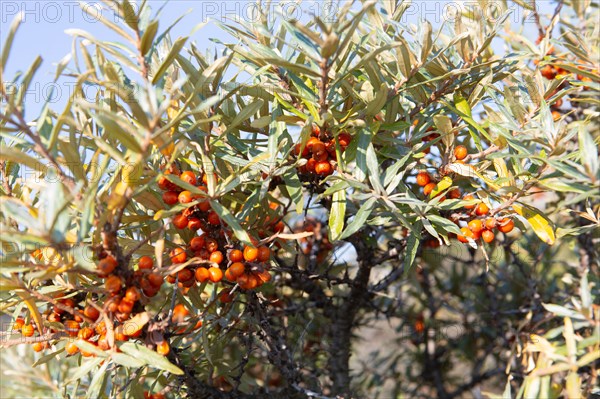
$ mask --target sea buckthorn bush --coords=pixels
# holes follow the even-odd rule
[[[50,103],[34,116],[24,98],[39,63],[12,77],[4,72],[22,19],[18,16],[4,35],[1,61],[0,212],[2,269],[0,273],[2,397],[177,398],[291,398],[426,397],[580,398],[598,395],[600,312],[598,305],[600,220],[598,4],[584,1],[553,1],[538,9],[535,2],[483,2],[467,11],[457,6],[450,23],[429,22],[414,14],[408,1],[339,2],[332,18],[291,19],[268,7],[257,7],[258,19],[217,23],[223,33],[208,52],[194,44],[193,37],[172,38],[154,3],[124,0],[103,5],[118,18],[100,20],[120,38],[116,42],[72,28],[73,54],[57,64],[56,77],[75,77],[77,86],[62,108]],[[99,89],[93,100],[82,95],[84,85]]]

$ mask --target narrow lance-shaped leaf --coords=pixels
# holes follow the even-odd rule
[[[346,194],[345,190],[339,190],[333,194],[332,199],[332,204],[329,219],[329,232],[331,241],[336,241],[340,236],[343,230],[344,225],[344,221],[346,209]]]
[[[340,239],[344,239],[352,235],[358,231],[364,226],[366,221],[370,215],[376,203],[376,198],[369,198],[361,207],[356,214],[353,219],[344,232],[340,237]]]

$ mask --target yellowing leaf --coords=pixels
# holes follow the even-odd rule
[[[150,318],[147,312],[143,312],[137,314],[132,318],[126,321],[122,326],[122,331],[125,335],[132,336],[138,332],[149,322]]]
[[[452,186],[453,181],[452,180],[449,176],[444,176],[436,186],[432,192],[431,191],[430,197],[432,198],[439,194],[441,192]]]
[[[512,207],[516,212],[527,220],[540,239],[549,245],[553,245],[556,238],[553,223],[538,210],[532,207],[514,204]]]

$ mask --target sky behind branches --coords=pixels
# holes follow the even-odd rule
[[[98,2],[58,1],[17,1],[5,0],[0,3],[0,43],[4,43],[6,33],[14,19],[19,13],[23,13],[23,22],[15,39],[3,78],[6,82],[12,80],[17,72],[26,70],[39,54],[43,61],[27,93],[25,100],[27,117],[33,120],[38,114],[52,92],[51,104],[53,109],[60,109],[65,103],[75,84],[74,79],[60,78],[57,83],[53,83],[57,63],[72,51],[73,40],[65,31],[69,29],[82,29],[103,40],[123,41],[122,39],[99,21],[100,16],[119,23],[117,17],[102,9]],[[201,51],[218,47],[214,40],[226,42],[232,38],[214,22],[228,22],[237,20],[256,21],[256,2],[248,0],[196,0],[166,1],[149,0],[152,13],[161,10],[159,33],[185,13],[183,18],[171,31],[171,38],[189,35],[195,27],[202,26],[191,35],[191,39]],[[429,20],[435,29],[443,23],[453,23],[453,12],[459,8],[468,10],[481,9],[477,1],[417,0],[412,2],[403,17],[402,23],[418,25],[423,20]],[[321,1],[305,1],[297,8],[292,0],[271,1],[270,9],[279,11],[284,18],[306,20],[316,15],[327,21],[335,15],[340,3]],[[533,20],[519,7],[514,6],[510,19],[515,25],[525,17],[525,29],[531,31],[532,41],[538,32]],[[556,3],[552,0],[539,0],[535,3],[541,15],[551,15]],[[502,2],[498,0],[489,0],[488,7],[490,13]]]

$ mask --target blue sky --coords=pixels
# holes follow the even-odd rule
[[[28,68],[37,55],[42,55],[43,62],[26,97],[26,110],[29,118],[34,118],[41,108],[50,89],[54,89],[55,97],[52,108],[59,109],[68,96],[72,82],[61,80],[57,86],[52,84],[57,63],[71,51],[72,39],[65,33],[65,29],[76,28],[86,30],[95,36],[110,40],[119,40],[115,34],[98,21],[99,10],[97,2],[85,2],[85,7],[91,12],[90,16],[80,8],[77,2],[72,0],[56,1],[18,1],[2,0],[0,4],[0,43],[4,42],[7,29],[18,12],[24,12],[24,19],[13,45],[4,79],[12,79],[16,72]],[[170,1],[162,10],[159,32],[187,11],[191,11],[172,31],[172,38],[189,35],[195,26],[203,21],[209,23],[194,33],[191,39],[196,42],[199,49],[213,48],[212,38],[228,41],[228,36],[210,21],[236,18],[253,19],[254,1],[244,0],[229,1],[201,0]],[[405,22],[417,24],[421,19],[427,19],[435,26],[439,25],[444,18],[459,2],[446,0],[434,1],[421,1],[415,1],[405,15]],[[301,9],[294,8],[292,0],[283,0],[276,2],[287,15],[302,19],[309,18],[311,13],[325,18],[333,13],[324,1],[304,1]],[[552,12],[555,3],[548,0],[537,1],[541,14]],[[152,0],[148,1],[153,10],[157,10],[166,2]],[[535,34],[535,25],[530,21],[525,28]],[[519,11],[510,19],[516,23],[521,16]],[[114,21],[115,17],[104,11],[101,15]],[[463,4],[475,4],[475,1],[464,1]]]

